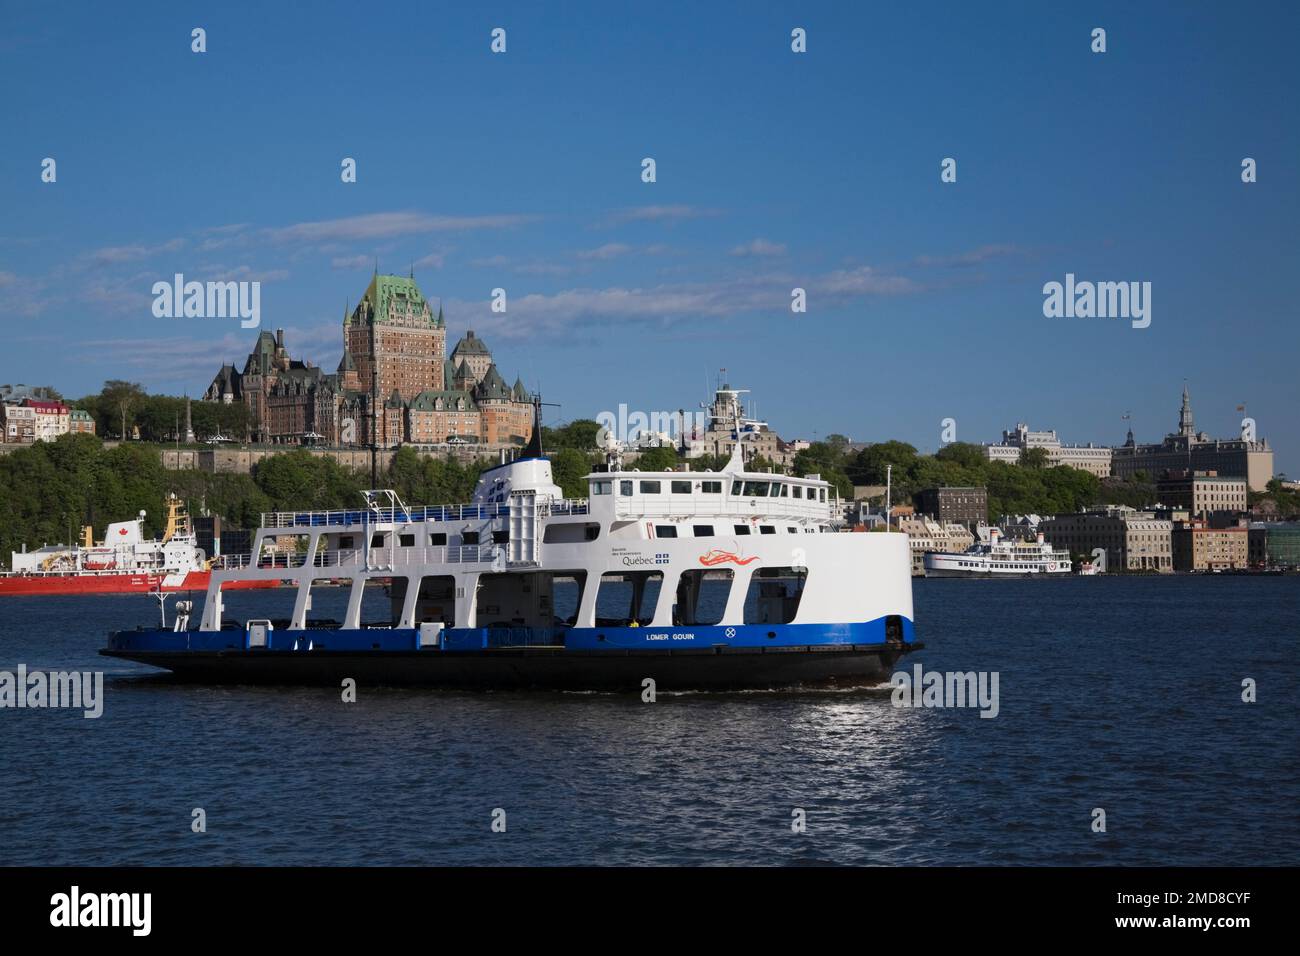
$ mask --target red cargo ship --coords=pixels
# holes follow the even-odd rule
[[[0,573],[0,595],[97,594],[152,593],[207,589],[212,569],[221,565],[221,559],[208,560],[198,545],[188,517],[175,495],[168,498],[167,526],[160,540],[143,540],[143,510],[136,519],[109,524],[104,543],[94,545],[90,526],[84,529],[84,544],[72,547],[52,546],[29,552],[12,552],[12,571]],[[225,589],[277,587],[277,580],[231,582]]]

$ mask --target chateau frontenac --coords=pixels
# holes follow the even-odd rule
[[[447,331],[441,307],[435,314],[413,278],[375,274],[357,306],[343,316],[344,352],[334,374],[288,356],[283,331],[261,332],[241,371],[233,364],[223,365],[203,396],[205,401],[245,404],[249,410],[248,442],[279,444],[320,444],[330,446],[377,446],[455,444],[498,446],[526,444],[532,434],[533,400],[520,379],[507,386],[486,344],[470,329],[447,355]]]

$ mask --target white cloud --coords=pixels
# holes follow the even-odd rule
[[[742,257],[767,257],[784,255],[786,251],[786,246],[760,238],[755,238],[749,242],[735,247],[730,252],[731,256]]]
[[[669,205],[652,205],[629,208],[616,212],[609,217],[608,223],[620,223],[645,221],[660,222],[672,222],[721,215],[721,210],[702,208],[684,204],[671,204]]]
[[[364,240],[449,231],[510,228],[535,221],[540,217],[525,215],[441,216],[411,211],[368,214],[336,219],[301,223],[265,230],[265,235],[275,242],[316,242],[336,240]]]
[[[112,265],[140,260],[152,257],[161,253],[177,251],[187,243],[184,238],[176,238],[155,246],[140,245],[142,244],[101,248],[90,253],[89,257],[95,265]]]
[[[921,255],[914,260],[917,264],[923,266],[962,266],[977,265],[991,259],[1016,254],[1023,251],[1020,247],[1013,244],[1000,243],[1002,244],[987,244],[963,253],[939,256]]]
[[[577,252],[577,258],[587,260],[607,260],[616,258],[632,251],[632,247],[624,243],[610,242],[596,248],[587,250],[581,250]]]

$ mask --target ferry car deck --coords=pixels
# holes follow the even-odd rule
[[[115,632],[103,653],[171,670],[178,678],[222,682],[334,683],[350,677],[361,683],[642,690],[648,677],[657,689],[778,686],[811,683],[859,683],[880,680],[915,645],[908,540],[905,534],[839,532],[832,488],[816,475],[801,478],[745,471],[740,448],[721,472],[641,472],[616,466],[589,474],[587,499],[565,499],[544,456],[520,458],[483,472],[470,504],[409,508],[391,491],[370,491],[358,510],[265,513],[250,553],[212,573],[197,629],[180,606],[174,627]],[[292,583],[285,595],[286,617],[229,621],[223,613],[224,592],[256,581]],[[312,593],[338,586],[347,588],[346,608],[339,623],[312,620]],[[362,621],[367,587],[386,586],[392,612],[388,621]]]

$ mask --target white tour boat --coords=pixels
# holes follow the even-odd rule
[[[1042,533],[1038,534],[1035,542],[1013,541],[1003,540],[997,528],[989,528],[989,542],[978,542],[966,551],[955,553],[927,551],[924,556],[924,568],[926,577],[1005,577],[1051,575],[1069,575],[1071,568],[1071,560],[1068,550],[1055,549],[1045,541]]]

